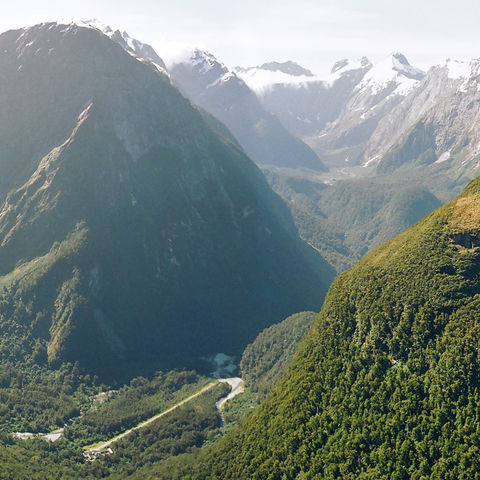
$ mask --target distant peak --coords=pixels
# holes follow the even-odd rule
[[[93,28],[100,30],[105,33],[113,33],[114,30],[108,25],[105,24],[98,19],[94,18],[90,19],[82,20],[78,22],[73,22],[78,24],[76,25],[83,26]]]
[[[131,37],[126,31],[121,31],[113,28],[97,19],[93,19],[71,22],[81,27],[91,28],[100,31],[122,47],[126,51],[137,59],[146,61],[154,65],[157,69],[163,73],[167,73],[166,65],[151,46]]]
[[[330,73],[336,73],[337,71],[342,69],[348,65],[349,61],[348,59],[344,59],[337,61],[333,66]]]
[[[277,72],[281,72],[289,75],[298,76],[309,76],[313,77],[314,75],[311,71],[307,69],[292,61],[280,62],[273,61],[262,64],[259,68],[265,70]]]
[[[391,54],[391,56],[399,62],[404,65],[410,65],[410,64],[407,59],[402,53],[396,52]]]
[[[365,55],[359,59],[352,60],[347,58],[337,61],[333,66],[330,73],[335,75],[335,73],[339,74],[350,71],[360,69],[370,68],[372,65],[369,59]]]
[[[393,70],[399,73],[407,78],[417,80],[422,80],[426,75],[424,71],[418,68],[412,66],[407,59],[402,53],[396,52],[391,54],[392,66]]]
[[[224,74],[228,73],[228,68],[221,62],[211,53],[207,51],[198,48],[194,48],[189,58],[191,65],[197,68],[201,74],[205,74],[211,70],[216,72],[220,71]]]

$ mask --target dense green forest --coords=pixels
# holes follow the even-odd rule
[[[480,179],[470,183],[461,196],[428,216],[404,233],[370,253],[354,268],[338,277],[330,289],[320,315],[296,354],[288,371],[260,407],[207,452],[170,461],[163,465],[145,467],[141,474],[169,478],[212,479],[405,479],[480,479],[480,365],[478,355],[480,333]]]
[[[252,343],[247,346],[242,356],[240,363],[241,374],[247,388],[258,394],[261,400],[274,386],[286,369],[296,350],[299,343],[311,326],[316,315],[314,312],[301,312],[287,318],[281,322],[262,331]]]
[[[206,443],[211,443],[222,435],[225,429],[216,406],[216,401],[228,393],[229,386],[219,383],[204,393],[145,427],[116,442],[113,447],[114,453],[100,458],[92,463],[86,461],[83,452],[86,446],[96,441],[113,438],[117,434],[164,410],[195,393],[212,380],[201,376],[192,371],[158,373],[151,379],[139,377],[115,391],[109,391],[100,403],[98,394],[87,398],[82,407],[84,411],[79,410],[74,412],[80,416],[71,420],[61,439],[54,443],[48,442],[39,437],[25,440],[15,439],[6,425],[2,429],[0,436],[0,470],[2,479],[61,479],[125,478],[144,467],[177,455],[197,449]],[[33,393],[25,399],[36,405],[38,396]],[[24,417],[21,406],[27,404],[19,401],[17,408]],[[74,366],[72,378],[77,378]],[[41,402],[38,407],[41,412]]]
[[[352,266],[369,251],[403,231],[434,209],[441,205],[440,201],[431,193],[432,185],[420,184],[416,178],[398,178],[399,175],[339,181],[329,186],[316,179],[296,176],[274,169],[263,169],[271,186],[283,199],[290,209],[300,236],[320,252],[325,259],[340,273]]]
[[[94,402],[90,408],[65,429],[65,438],[75,445],[83,446],[112,438],[114,436],[166,409],[199,390],[212,380],[204,377],[199,377],[195,371],[187,371],[181,372],[171,371],[166,373],[159,372],[150,380],[144,377],[137,377],[116,391],[107,392],[107,396],[112,397],[103,402]]]

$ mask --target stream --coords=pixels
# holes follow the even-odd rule
[[[241,378],[237,377],[230,378],[225,378],[219,379],[219,382],[228,383],[232,388],[231,392],[226,396],[222,398],[216,402],[216,406],[220,413],[223,406],[227,401],[244,392],[244,382]]]

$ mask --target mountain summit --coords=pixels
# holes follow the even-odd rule
[[[262,64],[259,68],[263,70],[278,71],[289,75],[300,76],[304,76],[313,77],[314,75],[311,71],[307,69],[292,61],[281,62],[277,62],[273,61]]]
[[[303,167],[323,171],[327,170],[316,154],[304,143],[289,132],[276,117],[263,108],[257,97],[238,72],[230,70],[212,54],[195,48],[188,57],[172,65],[169,70],[174,84],[194,103],[202,107],[224,123],[236,137],[246,152],[257,164],[290,167]]]

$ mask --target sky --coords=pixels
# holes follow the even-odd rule
[[[12,2],[0,1],[0,32],[45,21],[73,19],[78,20],[96,18],[114,28],[125,30],[132,36],[152,45],[162,57],[172,45],[187,44],[207,49],[229,66],[251,66],[274,60],[279,61],[293,60],[321,75],[327,73],[335,61],[344,58],[355,58],[366,56],[376,63],[397,50],[406,55],[411,64],[426,69],[430,66],[443,62],[446,58],[467,59],[480,57],[480,2],[476,0],[334,0],[118,0],[32,0]]]

